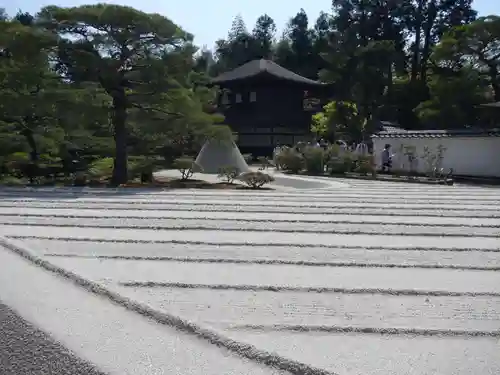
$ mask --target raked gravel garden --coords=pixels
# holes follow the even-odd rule
[[[301,188],[293,188],[293,181],[282,188],[264,191],[241,190],[165,190],[161,191],[86,189],[33,190],[9,189],[0,190],[0,234],[50,264],[88,281],[135,303],[136,320],[142,320],[141,309],[148,312],[148,319],[170,318],[161,323],[176,325],[176,319],[195,329],[176,327],[193,336],[200,335],[200,342],[213,352],[213,345],[242,357],[241,361],[260,362],[266,365],[249,373],[296,373],[354,375],[438,374],[443,375],[500,374],[500,189],[466,185],[440,186],[354,180],[312,180],[296,178]]]

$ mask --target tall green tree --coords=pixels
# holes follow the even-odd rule
[[[472,22],[476,18],[477,12],[472,9],[472,0],[412,0],[409,5],[406,17],[408,30],[414,35],[414,40],[411,47],[411,77],[412,81],[420,80],[425,83],[427,68],[432,49],[447,30]]]
[[[366,139],[366,131],[367,119],[359,112],[356,103],[340,101],[333,101],[324,106],[323,111],[318,113],[313,116],[313,121],[311,131],[319,136],[334,140],[344,140],[350,142],[360,142]]]
[[[257,19],[255,26],[253,30],[252,34],[254,41],[255,48],[254,57],[268,59],[272,57],[272,50],[276,33],[276,25],[274,21],[271,17],[266,14],[264,14]]]
[[[232,26],[228,34],[227,39],[221,39],[216,42],[216,47],[215,54],[217,62],[217,66],[216,73],[220,73],[226,71],[234,69],[239,66],[254,59],[256,55],[256,43],[253,35],[249,32],[243,19],[239,14],[233,21]]]
[[[21,148],[16,151],[28,151],[32,162],[37,163],[41,152],[46,151],[48,141],[55,138],[61,140],[65,135],[58,126],[65,108],[62,103],[68,103],[68,96],[61,81],[52,71],[49,64],[48,56],[54,44],[53,37],[42,30],[33,26],[24,18],[26,25],[22,24],[18,17],[11,20],[0,21],[0,126],[5,138],[13,141],[16,146]],[[24,138],[26,147],[18,143]],[[54,105],[60,101],[61,105]]]
[[[481,76],[478,71],[470,68],[464,68],[455,74],[451,75],[443,75],[433,74],[428,78],[429,92],[430,92],[429,99],[419,104],[415,110],[422,127],[428,129],[444,128],[449,129],[458,129],[468,127],[478,122],[479,113],[476,106],[486,101],[487,88],[485,80]]]
[[[455,28],[445,35],[443,39],[434,50],[433,59],[436,66],[440,71],[449,73],[459,72],[464,68],[473,68],[486,78],[493,91],[495,100],[500,102],[500,17],[496,16],[488,16],[466,25]]]
[[[193,101],[189,87],[189,73],[192,67],[195,49],[192,44],[192,36],[168,19],[158,14],[149,14],[124,6],[98,4],[71,8],[64,8],[53,6],[43,8],[39,15],[39,23],[58,37],[57,56],[57,67],[60,74],[66,79],[76,83],[98,84],[110,98],[111,120],[115,149],[113,181],[117,185],[126,182],[128,178],[127,167],[129,120],[133,112],[135,122],[142,121],[162,122],[167,127],[170,120],[177,120],[188,112],[183,111]]]
[[[309,19],[303,8],[290,20],[288,27],[289,32],[290,46],[293,53],[291,64],[288,68],[301,75],[309,78],[316,79],[317,77],[317,70],[312,62],[313,58],[313,35],[311,30],[309,27]]]

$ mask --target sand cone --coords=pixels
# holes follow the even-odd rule
[[[203,173],[212,174],[217,174],[221,168],[228,167],[234,167],[238,169],[239,173],[247,172],[250,170],[249,167],[236,144],[232,141],[208,140],[203,146],[196,159],[196,163],[203,168]]]

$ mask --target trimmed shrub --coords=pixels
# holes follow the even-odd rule
[[[244,154],[242,155],[247,164],[249,164],[253,162],[254,158],[252,154]]]
[[[110,157],[104,158],[93,161],[89,166],[87,172],[91,179],[96,180],[107,177],[111,177],[113,172],[114,164],[114,159]]]
[[[307,172],[314,174],[324,174],[325,156],[325,151],[320,147],[314,147],[308,146],[303,150],[305,168]]]
[[[154,170],[155,172],[156,164],[157,160],[149,158],[139,158],[129,159],[128,174],[129,172],[129,179],[133,180],[139,177],[142,183],[150,183],[154,181],[153,174]]]
[[[337,157],[333,157],[328,161],[327,166],[329,173],[333,175],[336,174],[342,174],[353,171],[354,161],[350,152],[346,152],[341,155]]]
[[[21,179],[17,178],[13,176],[5,176],[0,180],[0,184],[6,186],[11,186],[15,187],[16,186],[21,186],[25,185],[25,182]]]
[[[76,172],[75,175],[74,180],[73,182],[74,186],[81,187],[86,186],[88,181],[87,175],[83,172]]]
[[[375,171],[375,169],[373,161],[373,157],[370,155],[362,155],[364,156],[359,156],[356,165],[354,172],[367,175],[373,175]]]
[[[227,166],[219,169],[218,174],[218,178],[222,179],[226,182],[229,183],[233,183],[234,179],[239,175],[239,171],[237,167],[231,166]]]
[[[178,169],[181,173],[181,180],[187,180],[192,177],[194,173],[202,173],[203,171],[200,165],[197,164],[192,158],[186,157],[180,157],[182,158],[175,159],[173,164],[175,169]]]
[[[266,157],[265,156],[261,156],[257,158],[259,159],[258,160],[260,165],[259,170],[263,170],[268,168],[272,166],[273,165],[270,160]]]
[[[325,151],[325,159],[327,162],[331,160],[332,159],[338,158],[340,156],[341,152],[340,146],[336,144],[331,144]]]
[[[237,179],[243,182],[253,189],[257,189],[260,188],[266,184],[273,182],[274,178],[268,174],[258,171],[254,171],[252,172],[246,172],[239,175]]]
[[[284,148],[280,153],[276,155],[276,162],[280,167],[280,169],[287,170],[293,173],[299,173],[303,169],[304,165],[304,158],[302,154],[291,148]]]

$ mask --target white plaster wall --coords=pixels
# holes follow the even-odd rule
[[[384,148],[385,144],[390,144],[392,149],[392,153],[395,153],[393,160],[393,169],[401,169],[408,170],[408,162],[404,152],[400,152],[400,147],[403,145],[416,147],[416,154],[419,156],[416,168],[417,172],[426,173],[426,161],[421,157],[424,153],[424,146],[429,147],[434,154],[440,144],[446,148],[442,165],[446,172],[452,167],[455,175],[461,175],[490,177],[500,177],[500,137],[451,137],[449,138],[373,138],[373,142],[375,157],[378,166],[381,167],[381,154]]]

